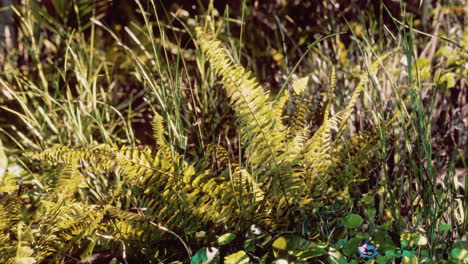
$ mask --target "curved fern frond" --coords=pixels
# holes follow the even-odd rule
[[[221,42],[213,39],[212,34],[206,32],[200,28],[196,28],[198,42],[210,63],[215,70],[221,77],[223,86],[225,89],[239,120],[241,135],[241,140],[247,145],[246,152],[247,159],[256,175],[264,180],[268,180],[271,175],[265,172],[265,168],[278,167],[279,163],[277,159],[278,154],[283,148],[283,144],[284,132],[281,128],[281,122],[277,114],[273,115],[270,110],[273,106],[273,103],[268,101],[268,93],[263,91],[255,79],[242,67],[238,65],[234,65],[226,54],[226,50],[221,47]],[[262,153],[262,159],[256,159],[258,153]]]
[[[201,28],[197,28],[197,41],[212,67],[221,78],[221,82],[230,100],[239,122],[241,137],[241,141],[246,145],[244,153],[246,164],[256,181],[264,186],[265,193],[268,197],[269,205],[279,208],[278,212],[286,208],[291,208],[291,204],[299,201],[302,194],[297,187],[297,181],[291,169],[300,160],[299,156],[292,160],[285,148],[286,132],[278,111],[270,111],[276,105],[268,99],[268,92],[264,92],[255,79],[240,65],[234,65],[226,54],[226,50],[221,47],[221,42],[214,39],[212,33],[206,31]],[[265,201],[262,205],[267,206]]]
[[[228,176],[232,182],[234,190],[242,196],[248,198],[244,200],[246,200],[250,205],[261,202],[265,199],[265,194],[261,187],[247,170],[241,169],[238,163],[231,160],[228,152],[221,145],[213,144],[208,146],[208,153],[212,158],[212,164],[219,164],[220,167],[224,167],[224,171],[229,173]],[[249,199],[252,195],[253,201]],[[226,173],[221,172],[221,176]]]
[[[5,192],[10,194],[17,190],[18,188],[17,180],[15,176],[7,171],[2,175],[2,177],[0,183],[0,193],[1,193]]]
[[[344,140],[337,140],[334,144],[332,154],[333,165],[329,169],[329,173],[332,175],[339,175],[340,178],[348,180],[342,181],[334,182],[334,186],[338,188],[344,188],[343,183],[348,182],[358,182],[367,180],[367,176],[375,163],[376,163],[373,158],[379,138],[377,133],[374,130],[367,133],[355,135],[348,139]]]
[[[153,135],[157,145],[159,148],[163,149],[167,148],[166,142],[164,137],[164,133],[163,118],[157,113],[155,113],[155,115],[153,118],[152,125],[153,131]]]
[[[195,168],[183,160],[180,155],[168,160],[163,150],[154,154],[148,149],[141,150],[125,147],[117,148],[113,146],[101,145],[87,149],[83,148],[72,149],[63,147],[47,150],[36,156],[42,159],[67,163],[74,160],[80,160],[82,164],[86,164],[84,171],[96,173],[113,174],[120,179],[116,184],[115,188],[110,197],[100,199],[106,204],[112,205],[114,197],[120,197],[122,192],[126,189],[131,190],[132,197],[140,202],[136,207],[147,208],[144,215],[172,229],[177,230],[183,226],[186,233],[198,229],[203,224],[223,221],[227,226],[240,224],[239,219],[239,207],[236,203],[234,188],[228,179],[221,177],[214,177],[206,173],[196,173]],[[133,203],[129,201],[124,203]]]
[[[289,117],[290,120],[288,128],[288,137],[294,137],[298,132],[303,130],[304,128],[308,126],[308,118],[311,117],[312,113],[311,109],[309,107],[307,102],[302,98],[298,96],[299,98],[296,99],[297,103],[294,111],[290,118]]]
[[[328,93],[326,105],[325,107],[323,121],[326,122],[329,118],[331,103],[331,99],[333,96],[336,85],[336,71],[335,67],[332,67],[332,71],[330,77],[330,88]]]
[[[378,70],[380,61],[384,59],[388,54],[383,56],[374,62],[368,72],[363,73],[357,86],[346,108],[340,111],[332,117],[326,119],[322,125],[313,136],[305,145],[304,152],[304,157],[305,161],[304,172],[306,179],[308,179],[308,187],[317,190],[316,195],[320,195],[320,190],[327,189],[329,184],[334,176],[329,173],[330,168],[333,163],[332,156],[332,142],[331,133],[332,129],[337,129],[338,133],[340,133],[344,130],[347,120],[351,114],[356,103],[361,93],[363,88],[367,83],[369,76],[369,72],[374,73]],[[332,72],[332,78],[334,76]]]
[[[390,53],[387,53],[380,57],[375,60],[375,61],[368,70],[369,71],[365,71],[360,77],[360,80],[354,91],[352,96],[347,106],[342,112],[343,112],[338,131],[341,133],[346,126],[346,123],[353,110],[364,87],[367,85],[369,78],[370,75],[374,75],[378,71],[379,67],[382,62]]]

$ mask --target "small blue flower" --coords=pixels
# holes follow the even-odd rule
[[[377,251],[375,246],[370,244],[364,243],[364,244],[357,248],[359,252],[361,257],[368,258],[373,258],[379,254],[381,254]]]

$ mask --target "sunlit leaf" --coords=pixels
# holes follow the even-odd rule
[[[288,250],[287,239],[285,237],[281,236],[280,236],[273,242],[272,247],[275,249],[284,251]]]
[[[292,86],[295,93],[298,94],[303,94],[307,86],[309,78],[308,76],[301,78],[296,80],[292,82]]]
[[[3,175],[6,170],[8,166],[8,159],[5,153],[2,141],[0,139],[0,180],[2,175]]]
[[[241,251],[239,251],[235,253],[225,257],[224,259],[224,263],[227,264],[244,264],[248,263],[250,259],[246,253],[247,252]]]
[[[457,260],[464,260],[462,261],[468,260],[468,251],[467,249],[459,248],[455,248],[451,250],[451,257]]]
[[[232,242],[232,241],[238,236],[232,233],[228,233],[221,235],[217,240],[217,242],[219,246],[223,246],[228,244]]]
[[[413,76],[416,76],[416,73],[419,73],[420,80],[423,81],[429,79],[431,75],[431,66],[429,60],[425,58],[420,58],[416,60],[413,70]]]
[[[428,242],[426,237],[421,234],[415,234],[413,237],[412,242],[416,245],[420,246],[425,245],[427,245]]]
[[[290,255],[297,257],[298,260],[303,261],[316,257],[325,255],[328,253],[326,249],[328,245],[324,243],[317,243],[311,242],[309,246],[306,249],[302,250],[290,250]]]
[[[328,252],[329,256],[329,258],[328,256],[329,263],[338,264],[348,264],[348,263],[345,257],[336,249],[332,247],[330,247]]]
[[[454,87],[456,83],[455,76],[455,74],[450,72],[448,73],[446,73],[436,80],[434,80],[437,84],[438,88],[443,89],[443,90],[446,89]]]

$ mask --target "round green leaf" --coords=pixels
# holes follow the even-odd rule
[[[217,242],[219,246],[223,246],[228,244],[232,242],[237,236],[235,234],[231,233],[227,233],[222,235],[217,239]]]
[[[468,250],[460,248],[453,248],[451,252],[451,257],[457,260],[468,260]]]
[[[376,215],[377,212],[376,209],[372,208],[365,210],[365,213],[367,217],[372,218]]]
[[[363,218],[359,215],[355,214],[351,214],[347,216],[343,218],[342,218],[341,222],[345,227],[350,228],[357,228],[361,226],[363,222]]]
[[[439,227],[439,231],[450,231],[452,228],[452,226],[448,224],[440,224]]]

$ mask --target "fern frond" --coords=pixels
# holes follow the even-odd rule
[[[282,141],[284,137],[284,131],[280,130],[282,121],[278,118],[278,114],[272,115],[271,110],[274,104],[268,101],[268,93],[263,91],[255,79],[242,67],[238,65],[233,65],[226,54],[226,50],[221,47],[221,42],[214,40],[212,34],[207,32],[200,28],[196,28],[198,42],[211,64],[222,80],[223,85],[239,120],[241,135],[241,140],[248,145],[245,153],[250,165],[257,176],[266,180],[272,175],[265,174],[265,168],[274,167],[278,167],[279,163],[276,157],[279,151],[283,149]],[[258,153],[262,153],[262,159],[256,159]]]
[[[23,246],[19,245],[16,251],[16,256],[10,262],[15,264],[18,263],[35,263],[36,261],[37,260],[33,257],[32,256],[34,252],[31,248],[27,246]]]
[[[265,194],[261,187],[247,170],[241,169],[238,163],[234,161],[232,161],[228,153],[225,148],[220,145],[214,144],[208,145],[208,153],[212,158],[211,164],[218,164],[218,166],[222,168],[224,167],[224,171],[228,173],[228,180],[232,180],[233,188],[239,195],[244,197],[247,203],[259,203],[265,199]],[[253,196],[253,200],[250,199],[250,196]],[[225,173],[221,172],[221,176]]]
[[[153,135],[157,145],[159,148],[163,149],[167,148],[166,142],[164,137],[164,133],[163,118],[157,113],[155,113],[155,115],[153,118],[152,125],[153,131]]]
[[[332,103],[331,99],[333,96],[336,85],[336,71],[335,67],[332,67],[332,70],[330,78],[330,88],[328,93],[326,105],[325,107],[323,121],[326,122],[329,118],[331,103]]]
[[[189,233],[200,228],[200,224],[222,222],[227,226],[241,224],[239,220],[239,206],[236,202],[236,192],[230,180],[223,177],[214,177],[206,173],[196,173],[195,168],[183,160],[181,155],[177,155],[172,159],[167,159],[163,150],[153,153],[148,149],[141,150],[125,147],[117,148],[113,146],[103,145],[88,148],[67,148],[62,147],[45,151],[35,156],[56,162],[66,162],[79,160],[81,164],[85,164],[85,168],[81,168],[85,174],[115,174],[120,179],[113,191],[107,190],[112,195],[101,198],[101,203],[112,205],[120,197],[125,188],[131,188],[131,196],[138,201],[137,207],[146,208],[144,216],[164,225],[173,230],[178,230],[184,226],[184,231]],[[121,201],[127,204],[132,201]]]
[[[216,73],[221,77],[221,81],[238,119],[240,128],[240,138],[245,147],[244,155],[246,168],[248,168],[251,175],[262,187],[265,193],[265,198],[259,208],[254,210],[268,212],[269,217],[275,218],[276,223],[280,223],[284,212],[289,210],[298,203],[303,195],[302,190],[298,185],[298,178],[291,168],[300,162],[300,156],[286,150],[286,136],[287,132],[280,116],[280,110],[272,111],[276,104],[268,100],[268,92],[264,92],[255,79],[240,65],[233,65],[226,54],[226,50],[221,47],[221,42],[217,41],[211,33],[197,27],[197,42]],[[278,213],[272,215],[270,212]]]
[[[17,182],[10,176],[8,176],[8,171],[4,176],[3,187],[8,186],[8,188],[4,188],[2,192],[9,192],[7,193],[0,193],[0,263],[11,263],[16,257],[17,246],[20,246],[17,238],[13,238],[18,235],[14,233],[18,230],[18,224],[20,224],[22,203],[20,199],[14,191],[19,189]],[[11,179],[5,181],[5,177],[11,177]]]
[[[388,53],[376,59],[374,63],[371,66],[368,71],[364,72],[360,77],[360,80],[354,91],[352,96],[347,106],[343,111],[343,116],[340,123],[338,131],[341,133],[345,127],[346,123],[352,112],[354,107],[356,104],[361,93],[363,89],[367,84],[369,79],[369,76],[374,74],[378,71],[379,67],[382,62],[390,53]]]
[[[75,202],[71,199],[66,202],[58,205],[54,202],[44,201],[43,206],[48,206],[46,209],[37,211],[42,215],[37,215],[35,219],[37,222],[38,227],[34,233],[37,246],[34,248],[36,253],[36,259],[40,260],[46,258],[51,257],[50,262],[53,263],[62,257],[74,247],[81,244],[84,239],[99,229],[104,216],[105,212],[101,206],[93,205],[89,205],[79,202]]]
[[[374,62],[369,71],[362,74],[360,81],[355,90],[346,108],[340,111],[332,117],[326,119],[322,125],[308,142],[305,144],[304,153],[305,162],[304,171],[305,176],[308,181],[308,187],[317,190],[316,195],[320,195],[320,190],[327,189],[329,184],[335,175],[329,173],[330,168],[333,163],[332,156],[332,142],[331,133],[332,129],[337,129],[339,134],[343,131],[347,120],[351,114],[356,103],[361,93],[369,78],[369,72],[374,73],[378,70],[380,60],[384,59],[388,54],[383,56]]]
[[[2,177],[0,183],[0,193],[1,193],[5,192],[10,194],[18,190],[18,186],[16,177],[12,174],[7,171],[2,175]]]
[[[308,126],[308,118],[312,116],[312,112],[307,103],[304,99],[298,96],[300,98],[297,98],[297,103],[294,111],[290,118],[289,117],[290,120],[288,128],[288,137],[294,137],[298,132],[303,130],[304,128]]]
[[[332,175],[339,175],[340,178],[347,179],[346,181],[341,181],[333,182],[335,186],[341,189],[343,187],[343,183],[354,181],[362,181],[367,180],[367,177],[372,167],[376,163],[373,158],[375,154],[377,143],[379,139],[377,134],[374,130],[369,132],[355,135],[348,139],[344,140],[339,140],[334,143],[332,155],[333,165],[330,166],[329,173]]]

